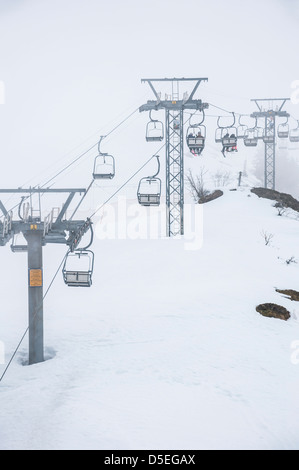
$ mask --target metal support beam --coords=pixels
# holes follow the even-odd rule
[[[281,109],[290,98],[270,98],[268,99],[252,99],[258,108],[259,112],[253,112],[250,116],[256,119],[263,118],[265,119],[264,135],[263,136],[265,146],[264,177],[264,188],[275,189],[275,176],[276,178],[275,169],[276,162],[275,160],[276,156],[275,154],[276,142],[275,119],[277,117],[289,118],[289,114]],[[274,102],[281,102],[274,109]],[[269,109],[270,102],[271,104]]]
[[[167,109],[166,112],[166,208],[167,212],[166,231],[167,236],[172,237],[180,234],[184,235],[184,215],[183,211],[184,205],[184,175],[183,130],[183,110],[171,111]]]
[[[42,251],[42,241],[43,231],[34,229],[24,233],[28,246],[28,312],[29,316],[28,320],[29,328],[29,364],[39,363],[44,361],[44,349],[43,326],[43,274]]]
[[[275,129],[275,116],[271,117],[265,116],[265,133],[264,135],[268,138],[265,142],[265,154],[264,177],[264,187],[275,190],[275,168],[276,164],[275,157],[275,140],[276,142],[275,134],[276,136]]]

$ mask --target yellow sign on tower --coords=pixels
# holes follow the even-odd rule
[[[40,269],[30,269],[29,272],[29,283],[30,287],[41,287],[42,285],[42,270]]]

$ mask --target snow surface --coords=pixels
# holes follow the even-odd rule
[[[278,217],[272,201],[260,199],[244,187],[234,191],[225,190],[224,196],[203,206],[203,243],[200,249],[186,250],[186,241],[162,238],[149,240],[100,240],[97,236],[93,244],[96,260],[93,284],[89,290],[64,286],[60,272],[45,300],[45,345],[47,362],[26,367],[28,337],[23,343],[0,385],[1,408],[0,417],[0,449],[273,449],[299,449],[299,306],[276,292],[275,288],[298,289],[299,264],[285,262],[293,256],[299,262],[298,234],[299,223],[295,213],[290,211],[287,216]],[[12,254],[8,248],[1,250],[3,269],[1,279],[3,293],[0,312],[1,339],[4,343],[6,364],[27,325],[27,280],[26,254]],[[261,317],[255,310],[256,304],[275,301],[292,312],[289,321]],[[48,246],[44,251],[45,287],[49,283],[65,251],[65,247]],[[269,247],[264,242],[261,231],[274,234]]]

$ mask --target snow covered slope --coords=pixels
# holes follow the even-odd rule
[[[0,449],[299,449],[299,321],[299,305],[278,294],[274,289],[298,289],[299,264],[285,262],[293,256],[299,262],[298,234],[299,223],[294,212],[279,218],[271,201],[259,199],[247,189],[235,191],[226,190],[222,197],[203,206],[203,243],[201,249],[187,250],[185,241],[161,238],[149,240],[95,240],[93,247],[96,257],[93,285],[90,289],[66,288],[59,273],[45,301],[45,339],[47,362],[29,367],[22,365],[27,354],[27,336],[0,386]],[[13,255],[7,248],[1,250],[2,270],[1,281],[3,290],[0,315],[1,335],[8,361],[26,326],[27,314],[26,271],[25,254]],[[284,306],[292,313],[288,322],[261,317],[255,310],[256,304],[272,301]],[[50,281],[66,248],[49,246],[44,251],[45,285]],[[261,232],[273,234],[270,245],[266,246]]]

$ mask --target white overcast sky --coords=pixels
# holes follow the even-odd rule
[[[0,79],[5,83],[5,104],[0,105],[0,144],[1,160],[0,187],[18,187],[25,183],[36,184],[44,182],[47,177],[71,158],[92,145],[102,133],[106,133],[124,117],[140,105],[153,98],[152,92],[146,84],[141,84],[141,78],[162,77],[208,77],[209,81],[200,87],[196,96],[225,109],[241,113],[251,113],[255,108],[250,98],[290,97],[292,81],[299,80],[298,52],[299,26],[299,0],[253,0],[246,2],[231,0],[109,0],[0,0]],[[111,145],[128,168],[128,174],[147,157],[143,146],[146,117],[137,113],[132,123],[111,138]],[[90,179],[92,162],[88,160],[85,167],[80,166],[80,176],[73,179],[71,171],[60,180],[58,186],[87,185]],[[289,104],[286,109],[299,120],[299,105]],[[132,133],[132,127],[136,133],[136,141]],[[221,112],[210,108],[211,113]]]

